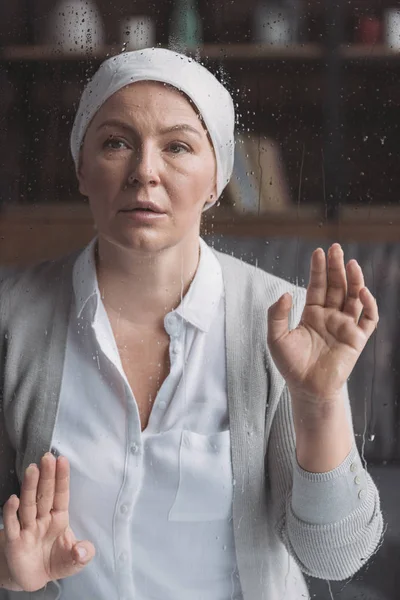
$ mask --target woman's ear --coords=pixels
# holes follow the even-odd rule
[[[214,204],[217,200],[217,185],[215,179],[214,180],[213,187],[210,194],[209,200],[209,204]]]
[[[85,179],[85,172],[83,164],[82,154],[81,153],[79,160],[77,175],[79,187],[79,191],[83,196],[87,196],[87,189]]]
[[[209,208],[216,203],[217,200],[216,191],[217,190],[213,190],[213,191],[209,196],[203,207],[203,212]]]

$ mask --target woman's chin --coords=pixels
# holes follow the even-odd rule
[[[107,241],[107,243],[129,250],[145,254],[150,254],[159,252],[167,248],[175,245],[177,241],[164,233],[148,229],[138,229],[140,228],[128,231],[113,231],[103,236]]]
[[[97,225],[99,238],[103,238],[105,245],[117,247],[143,254],[155,254],[177,246],[189,247],[198,240],[200,231],[200,226],[198,222],[186,224],[186,226],[177,227],[172,225],[163,227],[159,226],[137,226],[131,227],[121,226],[120,222],[115,222],[105,227],[101,227],[99,223]]]

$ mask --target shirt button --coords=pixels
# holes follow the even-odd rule
[[[164,322],[165,326],[170,329],[171,328],[175,325],[175,318],[173,314],[170,313],[166,315]]]
[[[363,500],[366,496],[367,493],[365,489],[363,489],[359,491],[358,496],[360,500]]]
[[[128,506],[125,504],[123,504],[122,506],[121,504],[120,511],[122,514],[126,514],[128,511]]]
[[[177,318],[175,315],[170,313],[171,314],[166,315],[164,322],[165,328],[168,334],[171,336],[175,337],[178,333],[179,327],[178,323]]]
[[[351,472],[356,472],[358,467],[357,466],[357,462],[356,464],[355,462],[351,464],[350,468]]]
[[[158,403],[159,408],[164,409],[166,406],[166,401],[162,400]]]
[[[361,482],[361,478],[357,475],[354,479],[354,483],[357,485],[360,485]]]
[[[138,453],[139,449],[139,447],[136,443],[132,443],[134,444],[131,444],[130,449],[131,453],[134,454]]]
[[[126,552],[122,552],[119,557],[119,561],[122,563],[124,563],[127,559],[127,554]]]

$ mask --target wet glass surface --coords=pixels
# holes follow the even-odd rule
[[[341,582],[307,577],[311,597],[323,600],[396,600],[398,586],[400,473],[398,336],[399,331],[400,233],[398,137],[399,131],[400,12],[394,1],[254,0],[155,0],[151,2],[116,0],[37,0],[33,3],[16,0],[0,7],[0,282],[20,267],[66,255],[85,246],[102,229],[100,220],[94,224],[87,195],[80,192],[68,141],[82,91],[104,60],[120,53],[158,45],[189,55],[209,69],[232,95],[236,115],[235,162],[231,179],[216,204],[202,216],[201,235],[209,246],[260,268],[295,285],[307,287],[312,251],[340,242],[347,262],[356,258],[364,273],[365,283],[378,302],[380,322],[353,369],[348,382],[356,444],[363,462],[379,490],[385,523],[385,537],[377,552],[352,577]],[[151,486],[155,480],[171,505],[168,519],[175,527],[170,539],[178,539],[181,526],[182,551],[194,532],[184,529],[188,491],[208,487],[207,502],[214,496],[221,506],[196,507],[198,534],[209,549],[215,531],[216,545],[229,549],[218,556],[222,572],[232,572],[231,588],[218,588],[217,600],[240,599],[240,587],[232,545],[232,532],[220,526],[218,515],[227,513],[226,470],[229,455],[224,438],[216,437],[216,463],[212,463],[211,430],[201,430],[203,398],[196,395],[188,426],[166,419],[169,399],[189,403],[188,396],[174,396],[173,389],[188,368],[192,381],[199,382],[200,359],[185,362],[186,343],[200,343],[189,336],[180,348],[177,329],[175,347],[166,335],[146,341],[146,356],[158,356],[155,373],[143,370],[142,380],[157,379],[149,393],[156,397],[163,389],[149,434],[188,427],[187,446],[176,440],[176,479],[165,477],[161,439],[149,445],[142,497],[137,486],[123,492],[139,499],[132,526],[143,535],[139,517],[152,502]],[[90,366],[100,388],[121,401],[104,434],[105,448],[109,442],[107,470],[103,473],[94,456],[72,484],[81,493],[88,479],[93,504],[103,488],[110,504],[120,502],[115,496],[125,454],[113,437],[118,425],[124,426],[124,410],[140,393],[134,384],[138,373],[129,376],[129,335],[116,330],[105,301],[105,307],[112,331],[101,329],[99,346],[89,337],[94,334],[87,323],[75,331],[83,362],[95,347]],[[103,591],[124,597],[114,572],[108,578],[109,557],[101,555],[97,567]],[[137,441],[146,439],[133,415],[135,437],[126,456],[135,465]],[[217,479],[205,477],[212,464],[219,466],[225,494],[218,499]],[[100,541],[114,535],[110,523],[102,527],[93,522]],[[222,436],[228,426],[222,415],[213,424],[212,435]],[[189,463],[198,455],[202,466],[196,480]],[[65,416],[74,432],[80,420],[73,411]],[[149,574],[145,569],[136,575],[145,590]],[[118,515],[131,515],[125,496]],[[68,452],[68,441],[60,431],[59,446]],[[215,397],[223,396],[225,381],[219,380]],[[77,590],[66,586],[63,598],[69,600]],[[101,403],[93,402],[92,414],[101,414]],[[199,544],[196,559],[208,564]],[[83,369],[77,378],[84,388],[87,374]],[[186,293],[183,270],[179,301]],[[129,303],[115,311],[121,319]],[[172,581],[169,590],[179,589],[179,581]],[[164,448],[174,449],[173,435]],[[205,597],[196,589],[193,600]],[[86,441],[93,432],[81,433]],[[0,382],[0,398],[6,386]],[[81,517],[74,516],[78,528]]]

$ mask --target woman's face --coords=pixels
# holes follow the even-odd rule
[[[99,234],[111,243],[148,252],[158,251],[178,245],[182,241],[198,236],[202,210],[207,201],[216,194],[216,163],[214,153],[206,132],[198,115],[187,99],[178,91],[157,82],[138,82],[120,90],[107,100],[94,117],[87,131],[81,153],[81,161],[78,175],[80,192],[88,198]]]

